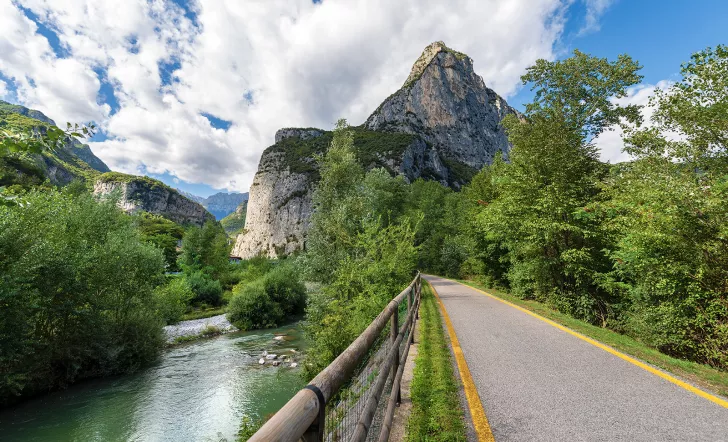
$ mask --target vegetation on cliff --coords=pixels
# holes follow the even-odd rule
[[[389,168],[388,161],[392,160],[399,161],[403,153],[415,140],[416,136],[409,134],[375,131],[368,130],[361,127],[351,127],[350,130],[353,135],[353,150],[359,162],[366,168],[384,167]],[[276,167],[288,168],[293,173],[311,174],[317,180],[319,176],[318,164],[315,158],[325,153],[333,139],[333,133],[329,131],[322,131],[323,135],[305,140],[297,137],[285,138],[264,151],[263,157],[268,157],[272,154],[280,154],[283,163]]]
[[[178,191],[158,180],[142,175],[132,175],[113,171],[101,174],[96,179],[97,182],[106,183],[136,183],[141,185],[150,189],[162,189],[179,194]]]

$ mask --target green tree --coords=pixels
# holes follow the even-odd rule
[[[159,215],[142,212],[136,217],[136,223],[141,233],[143,239],[159,248],[164,254],[166,265],[168,271],[175,271],[179,270],[177,263],[178,255],[177,248],[178,242],[184,237],[184,228],[177,224]]]
[[[510,163],[498,168],[498,174],[491,178],[497,197],[487,203],[480,218],[483,225],[508,252],[508,278],[511,288],[519,295],[547,300],[562,310],[586,320],[605,324],[611,315],[611,298],[595,284],[595,277],[608,263],[602,252],[604,245],[594,224],[579,211],[599,193],[599,182],[606,170],[597,159],[597,151],[591,140],[622,119],[639,123],[639,109],[633,106],[621,107],[613,99],[626,95],[626,88],[640,81],[639,65],[624,55],[612,62],[575,51],[574,56],[564,60],[552,62],[540,60],[522,78],[525,83],[532,83],[535,97],[522,117],[511,115],[503,121],[513,147],[509,155]]]
[[[162,280],[164,268],[162,255],[156,248],[143,242],[130,217],[110,203],[99,203],[89,193],[77,194],[49,190],[28,192],[22,205],[0,206],[0,348],[0,402],[7,403],[19,396],[61,387],[82,378],[130,371],[154,359],[162,342],[161,321],[156,311],[153,290]]]
[[[166,284],[158,286],[155,290],[155,294],[159,316],[164,320],[166,324],[174,324],[182,320],[184,314],[187,310],[189,302],[193,299],[195,295],[186,279],[178,276],[170,277]]]
[[[728,50],[721,46],[695,54],[682,68],[683,79],[664,92],[658,92],[652,102],[656,109],[651,128],[628,132],[626,150],[637,158],[633,163],[616,168],[608,181],[607,194],[611,197],[595,208],[614,244],[609,253],[614,269],[604,276],[605,286],[624,297],[624,327],[627,332],[671,355],[693,359],[724,369],[728,368],[728,291],[724,283],[728,280],[728,199],[726,141],[728,137]],[[667,139],[664,134],[674,134]]]
[[[189,228],[185,234],[182,245],[182,253],[179,260],[180,265],[186,273],[192,273],[196,271],[201,271],[216,279],[222,276],[229,268],[229,261],[230,247],[227,235],[218,222],[208,221],[201,228],[194,226]]]
[[[241,284],[236,287],[228,309],[228,319],[242,330],[273,327],[281,325],[286,321],[304,313],[306,305],[306,288],[300,280],[299,272],[294,266],[286,262],[278,265],[259,279]]]
[[[332,144],[320,161],[321,179],[313,196],[313,212],[307,248],[303,261],[309,279],[324,284],[319,292],[311,295],[307,312],[307,335],[310,341],[306,366],[307,374],[314,374],[327,365],[351,343],[392,298],[408,283],[414,272],[416,260],[413,223],[405,216],[401,216],[406,189],[402,178],[393,178],[385,171],[378,169],[365,173],[354,155],[353,136],[345,121],[340,119],[334,132]]]

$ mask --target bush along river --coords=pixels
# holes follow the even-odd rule
[[[132,375],[88,381],[44,396],[29,400],[0,412],[0,441],[141,441],[234,441],[244,416],[264,417],[278,410],[305,384],[295,361],[300,360],[300,352],[303,341],[299,323],[280,328],[247,332],[236,332],[184,344],[165,350],[157,364]]]

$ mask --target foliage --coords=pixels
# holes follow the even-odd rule
[[[228,308],[228,319],[239,328],[245,330],[275,327],[283,324],[283,322],[303,313],[306,306],[306,288],[300,280],[297,270],[291,265],[287,263],[277,266],[260,278],[251,282],[242,283],[234,289],[233,296]]]
[[[0,187],[11,186],[15,186],[26,189],[43,184],[45,180],[45,174],[42,168],[38,166],[35,162],[23,155],[5,154],[7,155],[0,155]]]
[[[186,282],[194,295],[190,301],[194,304],[200,304],[217,306],[221,304],[223,292],[221,284],[219,281],[214,279],[203,271],[198,270],[185,274]]]
[[[522,117],[508,116],[504,122],[512,147],[508,162],[497,161],[480,171],[458,195],[439,190],[434,184],[414,183],[410,190],[408,211],[426,214],[417,233],[420,268],[447,274],[465,276],[510,289],[519,298],[540,300],[568,315],[625,333],[672,356],[686,358],[725,370],[728,366],[728,298],[725,283],[728,278],[728,217],[728,157],[725,150],[728,137],[728,50],[722,46],[697,53],[682,68],[683,79],[664,91],[658,91],[651,102],[655,109],[649,129],[640,127],[639,109],[633,106],[621,107],[617,99],[626,95],[626,88],[640,80],[638,64],[625,55],[612,62],[575,51],[574,56],[557,62],[538,61],[522,79],[533,84],[536,96]],[[592,139],[619,122],[625,127],[625,150],[636,158],[633,162],[609,167],[599,162]]]
[[[162,342],[161,322],[155,311],[154,287],[160,283],[163,275],[163,259],[158,250],[142,241],[130,218],[110,203],[100,203],[86,193],[76,195],[51,190],[45,192],[33,191],[24,196],[24,204],[0,207],[0,377],[0,397],[4,404],[16,397],[60,387],[87,377],[130,371],[154,359]]]
[[[349,131],[352,137],[353,146],[352,151],[361,164],[367,168],[380,167],[387,167],[386,160],[401,157],[407,147],[411,145],[415,139],[415,135],[391,132],[372,131],[361,127],[349,127]],[[334,133],[327,131],[321,131],[323,135],[305,140],[295,137],[287,138],[268,148],[262,157],[267,157],[271,153],[281,153],[284,162],[291,172],[297,173],[310,174],[316,178],[320,177],[317,163],[313,158],[326,152],[334,137]]]
[[[231,264],[229,272],[223,280],[226,286],[232,287],[238,284],[242,284],[251,282],[261,278],[273,268],[273,261],[262,256],[258,256],[247,260],[244,260],[236,264]]]
[[[374,170],[366,174],[355,157],[353,144],[354,134],[342,119],[338,124],[329,150],[320,160],[321,179],[313,196],[314,213],[312,214],[306,254],[303,258],[307,279],[324,284],[321,292],[311,296],[307,312],[307,335],[311,344],[307,353],[307,375],[313,375],[330,362],[360,333],[393,297],[408,283],[414,272],[416,257],[413,225],[418,225],[402,214],[406,188],[401,178],[392,178],[386,171]]]
[[[80,144],[74,137],[84,137],[93,135],[94,126],[87,126],[69,125],[65,131],[51,124],[47,118],[38,112],[5,102],[0,100],[0,193],[0,204],[12,203],[12,199],[7,196],[43,185],[50,165],[57,166],[60,171],[57,176],[64,177],[67,173],[77,178],[91,178],[99,173],[75,154],[76,149],[88,148]]]
[[[435,298],[427,285],[423,283],[418,340],[418,350],[411,387],[412,410],[407,425],[406,441],[465,441],[466,437],[464,416],[458,393],[458,385],[454,375],[452,359]]]
[[[104,183],[138,183],[151,189],[158,188],[168,190],[168,191],[178,193],[178,192],[160,181],[147,176],[126,174],[112,171],[113,172],[107,172],[102,174],[97,177],[97,182]]]
[[[188,305],[195,295],[192,290],[186,279],[174,276],[168,279],[167,283],[156,288],[154,293],[157,301],[157,311],[166,324],[174,324],[182,320]]]
[[[179,264],[186,273],[201,271],[215,278],[219,277],[229,269],[229,259],[230,247],[226,233],[219,223],[212,221],[208,221],[201,228],[194,226],[190,227],[185,234],[182,244],[182,253],[179,260]]]
[[[624,298],[625,310],[623,330],[668,354],[702,362],[724,369],[728,368],[728,291],[725,286],[728,275],[728,247],[725,240],[728,229],[728,188],[726,146],[728,138],[728,83],[725,76],[728,71],[728,49],[720,46],[714,50],[709,48],[693,56],[691,61],[682,66],[683,80],[673,85],[668,91],[657,93],[652,102],[656,108],[651,129],[631,130],[626,138],[627,150],[637,157],[637,161],[616,171],[607,182],[605,202],[595,205],[595,212],[615,244],[608,252],[615,268],[604,276],[604,285]],[[665,138],[666,133],[678,134],[678,138]]]
[[[84,125],[67,123],[67,128],[63,130],[53,125],[18,113],[12,107],[17,107],[3,101],[0,110],[0,154],[23,152],[40,154],[45,151],[55,151],[61,149],[74,138],[82,138],[94,136],[95,128],[94,124]]]
[[[528,105],[524,118],[509,116],[503,121],[512,145],[509,164],[497,163],[486,172],[491,183],[479,183],[488,186],[491,200],[484,200],[478,215],[481,230],[487,232],[488,241],[496,245],[491,251],[501,254],[507,250],[507,283],[520,297],[547,300],[564,311],[589,321],[604,324],[613,319],[612,306],[615,300],[596,283],[597,274],[608,269],[609,263],[602,251],[605,246],[594,223],[580,212],[599,192],[599,181],[606,171],[598,161],[596,149],[590,140],[621,118],[637,121],[638,109],[632,107],[622,108],[613,99],[625,95],[626,88],[640,79],[636,72],[640,67],[625,55],[614,62],[595,58],[577,51],[572,58],[551,63],[541,59],[523,76],[524,83],[532,80],[536,92],[534,102]],[[490,278],[503,277],[502,268],[496,266]]]
[[[241,442],[245,442],[249,440],[262,426],[264,422],[260,419],[252,418],[248,416],[244,416],[241,423],[241,426],[238,432],[236,441]]]
[[[614,100],[626,96],[628,87],[639,83],[643,77],[637,73],[642,67],[627,55],[620,55],[613,63],[603,58],[597,58],[576,50],[572,57],[557,61],[537,60],[535,65],[528,68],[526,73],[522,78],[524,84],[531,83],[535,96],[533,102],[526,105],[526,117],[556,118],[559,124],[574,132],[583,140],[589,140],[625,119],[630,122],[640,122],[639,107],[635,105],[621,106]],[[514,125],[513,120],[508,127],[512,129]]]
[[[159,248],[164,254],[167,270],[173,272],[179,270],[177,263],[178,254],[177,249],[178,241],[182,240],[184,233],[184,228],[173,222],[159,215],[152,214],[145,212],[141,212],[136,218],[136,223],[143,239]]]

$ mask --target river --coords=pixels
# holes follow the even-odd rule
[[[0,412],[0,441],[84,441],[137,441],[141,442],[172,441],[234,441],[243,416],[263,417],[277,410],[304,385],[299,369],[286,364],[276,367],[259,365],[258,360],[263,350],[278,354],[295,354],[288,349],[300,350],[302,343],[300,325],[294,325],[283,328],[249,332],[238,332],[193,342],[163,351],[158,363],[135,374],[83,382],[70,388],[27,401]],[[286,334],[286,340],[275,340],[275,335]]]

